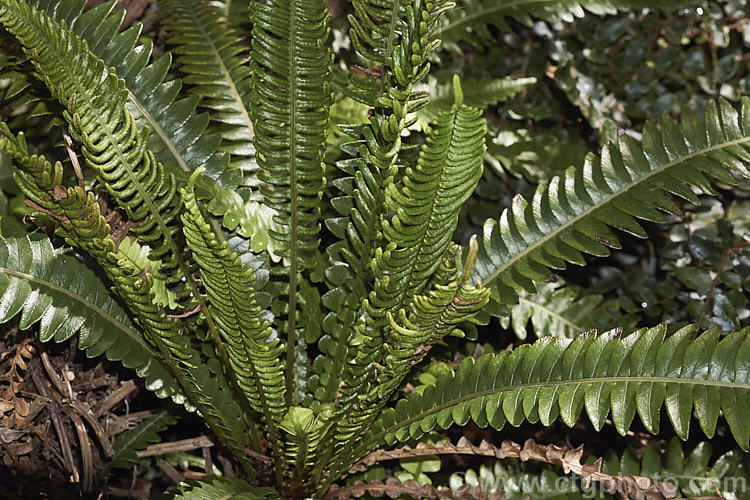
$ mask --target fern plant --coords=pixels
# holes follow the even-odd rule
[[[686,440],[693,415],[707,437],[713,437],[720,414],[742,450],[750,449],[750,340],[746,329],[726,335],[689,326],[669,334],[665,324],[621,336],[618,330],[568,339],[547,337],[502,353],[469,358],[412,393],[403,389],[407,376],[422,367],[432,349],[532,294],[553,272],[621,247],[615,230],[646,237],[641,223],[680,213],[675,197],[691,202],[750,175],[750,100],[738,110],[725,101],[709,102],[702,120],[687,109],[678,124],[668,117],[646,125],[641,144],[626,135],[566,171],[485,223],[483,233],[463,247],[452,241],[460,211],[482,176],[486,126],[480,109],[467,105],[458,76],[453,79],[453,99],[418,115],[430,98],[420,87],[439,46],[440,27],[454,4],[446,0],[353,1],[349,35],[359,63],[348,67],[343,93],[367,109],[367,121],[338,127],[349,136],[337,165],[325,165],[326,136],[336,89],[328,14],[323,0],[252,0],[246,15],[252,24],[248,54],[233,2],[159,1],[171,51],[156,59],[137,25],[117,33],[124,13],[113,11],[114,0],[84,12],[84,0],[0,0],[0,22],[22,47],[2,62],[15,78],[4,98],[44,103],[52,133],[71,135],[67,152],[76,174],[51,150],[41,153],[16,122],[0,124],[0,148],[14,161],[14,178],[43,233],[4,220],[0,230],[0,323],[20,315],[22,329],[38,323],[42,341],[79,336],[79,347],[134,369],[152,392],[198,414],[243,470],[243,479],[214,477],[184,485],[170,495],[183,498],[218,498],[241,493],[252,498],[322,498],[369,453],[469,422],[499,430],[507,423],[575,424],[584,411],[597,431],[610,419],[622,435],[632,428],[636,414],[649,433],[659,432],[663,407],[677,436]],[[617,1],[518,2],[491,12],[523,19],[636,6]],[[131,448],[118,450],[117,461],[132,459]]]

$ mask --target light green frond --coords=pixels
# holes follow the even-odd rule
[[[748,177],[747,163],[750,158],[750,100],[744,98],[741,117],[728,102],[708,102],[704,124],[687,108],[683,111],[681,124],[675,125],[667,115],[659,121],[659,128],[650,122],[645,125],[642,145],[625,135],[615,144],[607,144],[600,159],[589,154],[582,168],[569,168],[563,176],[554,178],[546,185],[538,188],[531,203],[519,196],[515,198],[512,207],[505,210],[498,221],[486,220],[475,276],[484,284],[494,286],[499,302],[507,304],[517,302],[516,288],[533,294],[536,289],[534,283],[542,280],[554,269],[563,269],[567,262],[585,265],[584,253],[599,256],[609,255],[609,249],[621,247],[611,227],[645,238],[647,234],[636,220],[663,221],[663,212],[679,213],[670,193],[693,203],[699,203],[694,189],[714,194],[709,177],[730,185],[737,182],[732,174]]]
[[[486,355],[477,359],[467,358],[454,373],[447,373],[421,394],[414,392],[383,413],[370,430],[353,458],[380,444],[416,439],[435,429],[445,429],[454,424],[463,425],[472,420],[480,427],[502,429],[506,422],[516,426],[525,421],[547,426],[559,417],[569,426],[574,425],[584,409],[597,430],[603,426],[608,414],[621,434],[628,432],[636,412],[648,431],[655,434],[659,429],[661,407],[665,407],[677,436],[687,439],[691,419],[694,414],[707,437],[713,437],[719,414],[723,414],[736,441],[744,449],[750,448],[750,428],[746,424],[750,416],[750,381],[746,367],[750,361],[750,338],[748,329],[731,334],[720,340],[718,329],[712,329],[693,339],[694,327],[687,327],[667,338],[665,324],[620,338],[614,333],[578,337],[574,340],[546,338],[503,353]]]
[[[549,284],[538,285],[536,294],[529,294],[525,292],[518,292],[519,302],[509,308],[509,315],[501,317],[500,321],[503,328],[510,328],[519,339],[525,339],[527,335],[527,324],[531,323],[534,334],[540,338],[544,336],[555,336],[571,338],[593,328],[596,324],[597,307],[601,304],[603,297],[599,295],[587,295],[580,297],[580,289],[572,285]]]
[[[268,426],[273,430],[285,413],[284,394],[283,365],[280,360],[284,349],[278,338],[273,338],[271,326],[259,319],[260,307],[256,305],[254,288],[250,284],[254,278],[253,271],[245,266],[236,254],[229,251],[226,242],[220,243],[201,214],[195,198],[194,184],[200,169],[193,174],[187,187],[180,190],[186,211],[182,214],[183,230],[194,259],[200,270],[200,278],[206,293],[209,306],[208,312],[216,324],[228,351],[230,363],[245,397],[254,410],[264,415]]]
[[[386,204],[396,215],[383,221],[383,234],[387,246],[378,250],[370,266],[376,281],[367,308],[375,324],[382,324],[386,314],[396,315],[398,311],[409,303],[413,295],[419,294],[438,267],[451,242],[451,238],[457,226],[459,210],[474,190],[482,172],[482,159],[484,151],[485,122],[479,109],[458,104],[451,111],[440,114],[420,153],[417,166],[405,168],[400,188],[391,183],[386,193]]]

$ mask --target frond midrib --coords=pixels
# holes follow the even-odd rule
[[[668,169],[702,155],[715,151],[745,143],[750,143],[750,137],[743,137],[716,145],[706,147],[671,161],[640,176],[610,195],[605,197],[600,201],[592,205],[546,234],[541,238],[533,242],[523,250],[516,254],[499,266],[484,279],[480,281],[481,286],[486,286],[501,274],[512,267],[515,263],[549,241],[557,239],[560,234],[575,225],[575,223],[588,216],[598,209],[610,203],[616,198],[626,193],[631,189],[642,184],[654,176],[659,174]]]
[[[500,393],[518,391],[525,389],[537,389],[550,387],[557,388],[569,386],[583,386],[599,384],[637,383],[702,386],[716,389],[727,388],[735,390],[750,390],[750,383],[744,383],[697,379],[688,379],[677,377],[619,376],[607,377],[585,378],[571,380],[557,381],[535,382],[492,388],[464,395],[439,404],[414,416],[405,419],[392,426],[372,435],[358,446],[354,453],[356,455],[367,449],[373,444],[379,442],[388,434],[398,429],[412,424],[441,411],[471,400]]]
[[[290,133],[289,156],[290,166],[290,258],[288,319],[287,326],[287,347],[285,382],[286,383],[285,402],[290,407],[296,404],[297,399],[296,368],[297,342],[296,327],[298,248],[298,211],[297,180],[297,69],[296,47],[297,0],[291,0],[290,5],[289,36],[289,61],[290,123],[289,127]]]
[[[0,272],[26,281],[68,297],[72,301],[76,302],[83,305],[89,310],[96,314],[98,318],[102,318],[108,323],[112,325],[118,330],[124,333],[130,338],[140,344],[146,351],[151,352],[151,347],[145,341],[140,334],[112,316],[111,314],[94,303],[86,299],[80,295],[49,281],[41,279],[37,277],[2,266],[0,266]]]

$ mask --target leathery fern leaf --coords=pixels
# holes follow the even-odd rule
[[[236,253],[229,252],[227,242],[220,243],[201,214],[195,197],[194,184],[202,169],[198,169],[191,177],[187,187],[180,190],[185,209],[182,217],[184,234],[200,272],[201,281],[205,289],[209,304],[208,314],[212,316],[227,347],[231,366],[237,376],[239,384],[252,408],[265,416],[268,425],[273,431],[285,412],[283,368],[280,358],[283,352],[283,347],[278,338],[273,338],[271,326],[259,319],[260,308],[256,304],[254,290],[251,283],[255,278],[252,270],[242,263]]]
[[[169,35],[168,42],[177,45],[171,51],[177,55],[176,61],[178,69],[185,74],[184,82],[191,87],[187,90],[201,97],[201,106],[211,109],[211,119],[220,126],[216,129],[224,140],[221,149],[232,154],[233,163],[245,171],[255,175],[255,150],[252,143],[253,129],[248,110],[251,86],[250,68],[242,54],[247,51],[241,43],[241,37],[238,31],[222,22],[222,11],[217,7],[198,0],[168,0],[160,3],[160,7],[169,14],[163,17]]]
[[[330,89],[332,53],[323,45],[329,34],[328,21],[329,15],[323,1],[295,2],[289,0],[255,1],[251,8],[253,27],[251,61],[254,85],[252,115],[256,130],[255,142],[262,180],[266,183],[261,189],[266,204],[279,213],[275,218],[282,227],[281,231],[271,232],[274,238],[286,242],[287,248],[278,252],[290,262],[290,276],[303,269],[313,265],[312,257],[318,246],[320,198],[324,185],[322,155],[332,94]]]
[[[542,281],[554,269],[563,269],[568,262],[584,265],[583,253],[599,256],[609,255],[609,248],[619,248],[620,244],[610,226],[640,237],[648,236],[636,220],[663,221],[663,212],[680,213],[670,193],[697,205],[698,199],[693,187],[710,194],[715,194],[707,176],[727,184],[737,184],[733,175],[748,177],[746,162],[750,161],[750,99],[742,100],[742,117],[725,101],[707,103],[704,125],[690,109],[683,109],[681,124],[677,125],[666,115],[659,122],[660,129],[648,121],[644,128],[642,146],[627,136],[622,136],[617,144],[610,143],[603,150],[601,158],[588,154],[582,169],[570,167],[561,177],[554,177],[548,185],[538,188],[530,204],[519,195],[497,221],[490,219],[485,222],[475,276],[485,285],[492,284],[500,301],[507,304],[517,302],[515,288],[535,293],[534,281]]]
[[[139,131],[132,116],[125,108],[127,93],[122,80],[105,68],[101,60],[91,54],[86,42],[36,8],[15,0],[3,0],[0,4],[0,21],[24,46],[25,50],[33,55],[32,61],[52,95],[66,107],[65,118],[75,139],[82,143],[82,151],[86,165],[95,170],[110,194],[125,211],[129,220],[135,225],[130,230],[152,246],[154,258],[162,260],[167,268],[176,268],[180,263],[180,254],[171,234],[176,230],[169,225],[178,212],[173,205],[176,189],[174,178],[166,174],[151,152],[146,148],[149,133],[146,129]]]
[[[282,498],[275,489],[268,487],[254,487],[242,479],[234,477],[208,476],[197,480],[186,481],[168,492],[153,497],[158,500],[205,500],[224,499],[229,500],[234,498],[244,500],[276,500]]]
[[[110,295],[103,284],[87,266],[73,257],[53,248],[46,236],[40,233],[24,234],[20,226],[11,227],[9,220],[4,220],[0,229],[0,323],[5,323],[20,313],[19,328],[26,329],[39,322],[39,340],[46,342],[53,339],[59,343],[78,333],[78,345],[90,358],[105,354],[110,361],[118,361],[144,379],[147,387],[161,397],[168,397],[182,392],[176,381],[163,364],[159,356],[136,329],[125,312]]]
[[[662,324],[621,338],[614,331],[601,335],[583,335],[574,340],[548,337],[512,350],[464,360],[455,373],[449,372],[422,393],[412,393],[384,412],[372,427],[355,453],[357,457],[378,444],[417,439],[435,429],[445,429],[454,424],[463,425],[472,420],[481,427],[489,426],[499,430],[507,423],[516,426],[525,421],[547,425],[559,417],[569,426],[573,426],[584,409],[596,429],[601,429],[608,413],[621,435],[629,430],[636,412],[649,432],[658,433],[661,407],[665,407],[675,431],[680,438],[686,439],[693,410],[705,435],[712,437],[721,411],[737,443],[746,451],[750,446],[750,428],[746,424],[750,416],[748,401],[750,394],[750,328],[720,339],[720,329],[712,329],[693,339],[695,328],[689,325],[666,339],[666,325]]]

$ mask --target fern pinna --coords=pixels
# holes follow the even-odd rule
[[[349,18],[350,38],[360,64],[349,64],[340,94],[335,82],[328,13],[322,0],[254,0],[247,3],[247,24],[230,18],[244,2],[159,1],[170,51],[152,61],[152,43],[142,38],[139,25],[117,32],[124,15],[113,11],[113,0],[85,12],[83,0],[0,0],[0,23],[24,48],[10,59],[29,57],[34,71],[22,72],[9,100],[26,91],[47,105],[53,134],[69,133],[74,141],[68,155],[82,157],[84,172],[75,178],[54,150],[36,155],[23,131],[1,123],[0,149],[14,162],[14,180],[40,224],[54,222],[53,235],[3,219],[0,225],[0,323],[19,315],[23,329],[39,323],[40,339],[62,341],[78,333],[80,348],[133,368],[151,390],[200,415],[244,471],[244,479],[212,478],[185,484],[171,496],[246,494],[253,497],[320,498],[370,451],[470,422],[500,431],[506,423],[575,424],[584,410],[596,431],[610,418],[619,433],[630,431],[636,414],[649,432],[658,433],[663,406],[677,436],[686,439],[693,413],[706,436],[713,437],[720,413],[740,448],[750,448],[747,330],[727,335],[685,327],[670,335],[664,324],[621,337],[618,331],[582,334],[571,320],[550,322],[564,339],[544,338],[508,351],[468,359],[414,392],[404,391],[405,381],[424,366],[434,347],[464,336],[467,326],[526,299],[553,272],[621,247],[615,229],[645,238],[642,222],[681,214],[677,197],[688,202],[749,177],[750,100],[742,100],[740,111],[726,101],[708,102],[703,120],[685,109],[678,124],[668,117],[645,125],[640,144],[626,135],[539,188],[529,199],[519,196],[463,248],[453,241],[461,210],[482,177],[486,127],[481,110],[467,104],[459,77],[454,77],[452,105],[442,102],[421,114],[432,122],[417,126],[418,113],[430,100],[420,86],[438,52],[441,25],[454,32],[461,17],[492,10],[485,22],[502,27],[505,16],[545,18],[628,7],[624,2],[561,1],[540,9],[525,1],[503,10],[468,1],[463,12],[446,0],[355,0]],[[331,107],[343,95],[367,109],[366,121],[340,127],[349,137],[335,166],[325,162]],[[122,437],[112,468],[135,460],[136,432]],[[516,329],[524,329],[530,313],[517,310]],[[158,430],[175,419],[161,416]]]

